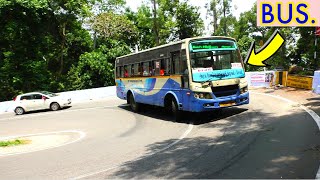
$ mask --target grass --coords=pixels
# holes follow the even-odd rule
[[[28,144],[30,143],[30,140],[23,140],[15,139],[17,140],[5,141],[0,141],[0,147],[4,147],[15,146],[19,145]]]

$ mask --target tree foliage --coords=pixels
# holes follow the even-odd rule
[[[0,0],[0,101],[7,100],[20,93],[39,90],[60,91],[90,88],[112,85],[114,84],[114,64],[116,57],[125,55],[136,50],[136,46],[140,50],[190,37],[203,35],[204,24],[200,16],[199,7],[191,6],[188,0],[146,0],[135,12],[129,8],[125,8],[125,0],[7,0]],[[234,37],[238,42],[242,58],[246,57],[252,42],[256,42],[256,48],[259,49],[270,37],[277,27],[258,27],[256,21],[256,4],[250,10],[242,13],[237,20],[233,15],[231,4],[232,0],[209,0],[206,6],[210,17],[213,31],[212,35],[224,35]],[[313,70],[319,68],[319,61],[314,59],[314,51],[317,50],[314,45],[315,37],[314,28],[304,28],[278,28],[286,40],[286,44],[267,62],[271,65],[270,69],[277,67],[287,68],[293,64],[301,66],[306,70]],[[247,65],[246,70],[262,70]]]
[[[127,42],[127,44],[134,43],[137,37],[137,30],[136,26],[134,26],[133,22],[129,20],[126,16],[122,15],[115,14],[111,12],[106,12],[108,13],[102,13],[94,17],[92,24],[92,30],[97,33],[97,35],[101,37],[99,38],[110,39],[114,39]]]
[[[114,74],[113,65],[106,60],[108,60],[108,56],[107,55],[100,51],[92,51],[94,52],[86,53],[82,54],[79,61],[77,66],[73,66],[71,69],[68,74],[70,86],[70,90],[79,90],[87,88],[95,88],[114,85]]]
[[[60,81],[67,72],[69,67],[74,63],[83,52],[90,49],[91,40],[88,32],[82,28],[81,23],[76,19],[88,16],[88,6],[89,2],[85,0],[67,1],[29,0],[31,1],[14,0],[10,1],[0,0],[0,36],[0,67],[1,71],[0,76],[1,82],[0,89],[1,95],[0,100],[11,99],[16,93],[45,89],[52,89],[56,91],[64,87]]]
[[[177,34],[179,39],[183,39],[202,35],[203,31],[204,24],[200,17],[199,8],[188,5],[187,2],[183,2],[178,5],[176,12],[176,25],[177,29],[176,34],[176,36]]]

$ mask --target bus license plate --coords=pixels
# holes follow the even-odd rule
[[[237,104],[233,101],[227,101],[229,102],[224,102],[220,103],[220,107],[226,107],[235,105]]]

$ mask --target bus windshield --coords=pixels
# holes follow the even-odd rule
[[[197,82],[210,81],[220,80],[225,79],[242,78],[245,76],[244,71],[242,65],[241,59],[238,52],[239,51],[234,41],[226,40],[208,40],[204,41],[190,42],[190,58],[191,63],[192,73],[193,80]]]

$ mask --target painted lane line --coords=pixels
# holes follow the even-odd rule
[[[320,119],[319,115],[314,112],[314,111],[310,109],[305,106],[291,100],[285,98],[278,95],[277,96],[268,94],[262,93],[251,92],[251,93],[261,95],[267,96],[275,98],[280,99],[289,103],[295,104],[299,104],[299,107],[308,113],[316,123],[318,127],[318,128],[320,132]],[[316,176],[315,180],[316,179],[320,179],[320,166],[319,166]]]
[[[46,112],[37,114],[23,115],[22,115],[18,117],[14,117],[4,118],[0,119],[0,123],[1,121],[16,120],[20,120],[26,118],[32,117],[36,117],[48,115],[59,113],[64,113],[75,112],[88,110],[92,110],[108,108],[121,107],[126,107],[130,105],[124,104],[122,105],[107,106],[103,106],[88,108],[75,109],[69,110],[63,110],[51,112]]]
[[[0,140],[5,140],[19,138],[27,137],[32,136],[50,135],[52,134],[69,133],[77,133],[80,135],[79,138],[76,139],[72,141],[64,143],[60,145],[52,146],[46,148],[34,150],[32,151],[23,152],[19,153],[10,153],[2,155],[0,153],[0,157],[7,156],[17,155],[29,153],[46,150],[60,147],[65,146],[70,144],[75,143],[80,141],[86,137],[86,133],[82,131],[76,130],[64,130],[66,131],[62,131],[48,132],[44,133],[28,134],[19,135],[11,136],[4,137],[0,138]]]
[[[320,119],[319,115],[314,112],[314,111],[310,109],[305,106],[293,101],[280,96],[277,96],[268,94],[260,93],[252,92],[250,93],[261,95],[267,96],[275,98],[280,99],[289,103],[294,104],[299,104],[299,107],[308,113],[313,119],[316,123],[319,129],[320,132]]]
[[[148,153],[143,157],[141,157],[134,160],[140,160],[149,158],[168,149],[177,144],[189,135],[189,134],[192,130],[194,126],[192,122],[191,122],[188,127],[187,129],[177,140],[170,144],[159,150],[154,152]],[[98,171],[92,173],[88,173],[83,175],[72,178],[72,180],[77,180],[85,178],[102,173],[107,172],[111,170],[119,168],[119,167],[124,165],[127,163],[120,163],[120,164],[112,166],[112,167]]]

